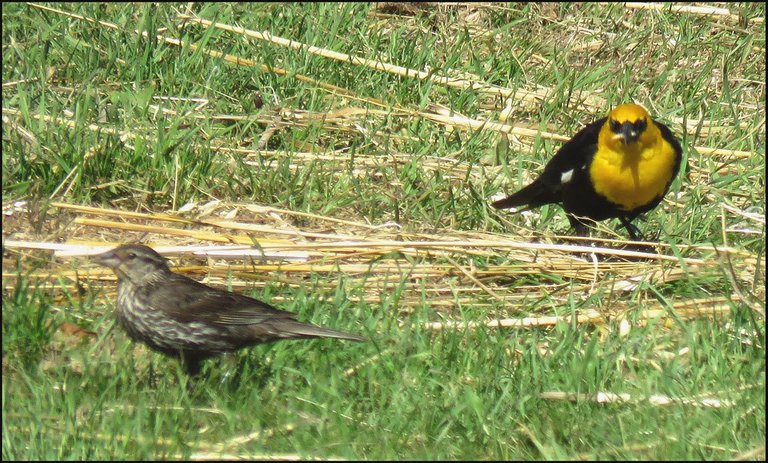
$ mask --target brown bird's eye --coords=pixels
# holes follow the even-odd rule
[[[131,252],[132,253],[128,253],[127,257],[132,260],[133,259],[136,257],[136,254]]]

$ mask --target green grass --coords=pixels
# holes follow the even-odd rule
[[[367,4],[194,4],[196,16],[351,55],[445,76],[473,80],[517,92],[510,100],[481,88],[463,89],[374,69],[183,21],[172,5],[70,4],[55,7],[103,23],[89,22],[24,3],[3,7],[3,459],[347,458],[352,459],[764,459],[765,453],[765,296],[765,7],[760,4],[727,5],[740,19],[664,10],[630,10],[621,5],[550,4],[394,7],[384,11]],[[179,237],[85,226],[52,201],[130,211],[166,213],[220,199],[212,214],[196,210],[184,216],[216,219],[239,203],[269,206],[312,216],[253,213],[236,219],[286,229],[405,240],[417,235],[453,238],[485,233],[515,241],[552,242],[552,235],[568,233],[568,222],[559,207],[542,207],[530,215],[500,213],[487,207],[492,195],[520,188],[562,144],[545,136],[506,135],[490,126],[473,130],[432,118],[442,108],[470,118],[569,136],[616,104],[636,100],[681,137],[686,162],[666,201],[638,224],[641,230],[672,246],[665,254],[704,260],[704,264],[667,263],[657,268],[683,271],[669,280],[649,278],[653,266],[624,269],[602,262],[597,282],[579,254],[568,271],[550,250],[528,255],[490,247],[485,255],[393,252],[354,258],[369,270],[357,273],[327,250],[317,262],[333,270],[224,273],[227,282],[248,278],[246,292],[318,324],[370,336],[369,344],[321,340],[266,344],[206,363],[205,376],[189,391],[177,364],[132,343],[114,323],[114,285],[96,281],[95,269],[80,258],[59,258],[6,245],[7,240],[58,242],[145,241],[182,244]],[[560,323],[552,327],[427,329],[426,322],[574,315],[592,310],[606,314],[606,324]],[[716,316],[693,318],[678,316],[674,304],[714,297],[730,298]],[[451,266],[451,261],[477,272],[474,281],[455,268],[424,277],[418,265]],[[288,73],[232,64],[203,50],[232,54]],[[400,224],[372,232],[323,220],[319,216],[372,225]],[[626,403],[598,403],[590,398],[600,392],[630,395]],[[625,236],[615,220],[599,224],[599,236]],[[639,323],[642,313],[660,307],[669,318]],[[544,392],[584,394],[579,401],[544,399]],[[611,285],[630,276],[641,280],[633,290],[618,291]],[[625,333],[614,313],[625,313],[633,328]],[[720,261],[707,245],[733,248]],[[185,41],[182,48],[155,38],[155,33]],[[647,400],[656,395],[679,399],[665,406]],[[74,325],[96,334],[70,334],[61,327]],[[699,406],[702,398],[718,399],[722,407]],[[528,101],[522,94],[539,89],[541,98]],[[212,268],[192,277],[223,276]],[[501,273],[483,277],[482,271],[498,267]],[[502,303],[476,283],[507,299]],[[252,232],[255,241],[275,237]]]

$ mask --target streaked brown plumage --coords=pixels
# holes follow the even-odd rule
[[[300,339],[326,337],[365,342],[363,337],[299,322],[293,313],[283,311],[250,297],[213,288],[171,271],[163,257],[147,246],[134,244],[121,246],[93,258],[99,263],[112,269],[118,276],[117,316],[120,324],[132,339],[144,343],[154,350],[180,359],[187,373],[193,376],[200,371],[201,362],[207,358],[261,343],[284,339]]]

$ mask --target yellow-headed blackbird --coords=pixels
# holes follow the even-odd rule
[[[283,339],[334,338],[364,342],[364,337],[316,326],[298,321],[295,314],[279,310],[261,301],[242,295],[213,288],[171,271],[165,259],[151,248],[143,245],[124,245],[94,257],[98,263],[112,269],[118,275],[117,318],[132,340],[143,342],[154,350],[180,359],[189,376],[197,374],[204,359],[257,344]]]
[[[682,148],[668,127],[652,119],[644,108],[635,104],[622,104],[613,109],[608,116],[589,124],[564,144],[546,166],[542,174],[532,183],[507,198],[491,203],[497,209],[526,206],[523,210],[554,203],[561,203],[573,228],[580,234],[586,233],[586,224],[580,219],[585,218],[597,221],[618,217],[633,241],[638,239],[637,228],[630,223],[637,216],[654,208],[660,203],[679,170],[682,156]]]

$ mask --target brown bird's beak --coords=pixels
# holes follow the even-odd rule
[[[92,256],[91,259],[100,265],[110,268],[116,268],[120,263],[120,259],[112,249],[110,251]]]

